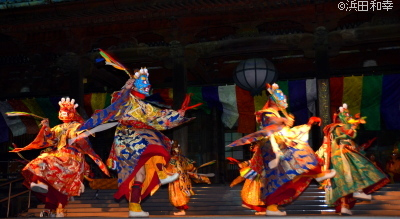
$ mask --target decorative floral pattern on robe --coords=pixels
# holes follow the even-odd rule
[[[21,172],[25,178],[24,184],[30,187],[30,183],[38,179],[46,182],[62,194],[70,196],[79,196],[83,189],[83,183],[82,185],[83,176],[88,175],[90,170],[88,165],[85,161],[85,153],[91,157],[104,173],[108,175],[108,171],[105,165],[101,160],[99,156],[94,152],[86,138],[81,138],[73,143],[72,145],[68,145],[68,139],[74,138],[80,133],[78,130],[82,123],[74,122],[60,124],[50,129],[44,125],[40,130],[38,135],[32,143],[23,148],[23,150],[38,149],[47,148],[39,156],[28,163]]]
[[[280,115],[275,111],[271,110],[266,113],[263,118],[264,125],[263,129],[245,136],[229,144],[228,147],[238,146],[262,141],[260,146],[263,159],[265,175],[263,178],[262,198],[266,205],[275,204],[280,205],[290,203],[306,189],[312,179],[311,177],[301,177],[309,174],[313,175],[321,172],[315,152],[308,146],[308,133],[310,129],[310,125],[302,125],[290,128],[282,124],[276,123],[276,119]],[[269,141],[272,136],[276,139],[281,139],[282,143],[279,144],[279,149],[282,153],[277,167],[272,169],[268,167],[268,163],[276,158],[276,151]],[[251,170],[246,174],[245,178],[252,179],[257,175],[252,172],[256,172],[255,167],[251,167]],[[294,144],[288,145],[283,142],[290,140]],[[295,183],[293,180],[298,177]]]
[[[318,156],[326,160],[325,162],[329,162],[331,168],[335,169],[337,173],[330,181],[331,183],[331,189],[327,190],[326,195],[326,202],[330,205],[340,205],[340,198],[361,190],[367,194],[369,194],[386,185],[389,181],[385,173],[379,169],[367,158],[359,152],[357,150],[357,145],[353,140],[356,136],[357,132],[351,128],[351,124],[335,123],[328,125],[323,129],[326,134],[324,143],[317,152]]]
[[[170,129],[192,120],[193,118],[187,118],[180,115],[177,111],[169,109],[160,109],[140,99],[134,95],[127,89],[123,89],[113,94],[113,103],[108,107],[92,116],[91,120],[84,124],[83,129],[88,129],[109,121],[118,120],[119,123],[116,129],[113,145],[107,162],[116,164],[116,169],[118,173],[118,177],[119,189],[114,197],[119,200],[123,195],[129,199],[131,187],[135,174],[144,165],[150,165],[155,162],[149,162],[155,155],[163,158],[162,164],[167,164],[170,158],[171,142],[169,138],[159,131]],[[159,186],[160,182],[156,173],[147,178],[148,173],[146,171],[146,178],[142,188],[142,199],[148,195],[154,193]],[[147,168],[145,169],[157,170],[156,167]]]
[[[175,173],[176,172],[180,174],[178,180],[175,181],[169,184],[168,188],[169,194],[169,199],[171,204],[176,207],[180,207],[183,209],[188,209],[187,204],[189,201],[191,196],[196,194],[192,189],[192,185],[191,178],[197,183],[205,183],[209,184],[211,183],[208,177],[196,173],[196,168],[193,164],[196,162],[182,155],[174,155],[170,160],[167,168],[167,172]]]

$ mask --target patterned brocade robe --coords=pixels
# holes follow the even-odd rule
[[[85,161],[85,154],[89,155],[105,174],[109,175],[107,168],[98,155],[94,152],[86,138],[81,138],[70,145],[68,144],[68,140],[77,137],[81,123],[75,122],[71,122],[58,125],[50,129],[47,127],[42,127],[39,133],[33,142],[26,146],[23,150],[38,149],[47,148],[36,158],[30,162],[23,168],[22,173],[25,178],[24,184],[29,187],[31,182],[35,182],[38,180],[46,182],[62,194],[70,196],[79,196],[83,189],[82,181],[84,176],[89,174],[90,169],[88,165]]]
[[[86,129],[96,126],[107,121],[118,120],[118,125],[116,128],[113,145],[107,163],[110,164],[115,164],[118,175],[118,180],[119,188],[114,197],[119,200],[123,195],[129,200],[132,182],[133,183],[137,171],[144,165],[147,176],[142,185],[141,199],[153,194],[160,186],[160,178],[166,178],[165,172],[159,171],[157,164],[166,165],[170,160],[171,140],[159,131],[170,129],[180,125],[193,119],[182,116],[176,111],[168,109],[161,109],[153,106],[143,101],[131,93],[130,90],[124,89],[113,94],[113,103],[105,109],[96,113],[91,120],[86,123],[84,127]]]
[[[324,159],[326,164],[328,164],[330,169],[335,169],[337,173],[332,179],[330,179],[332,189],[326,191],[326,201],[328,205],[335,205],[338,213],[340,209],[341,201],[342,197],[346,198],[346,204],[349,204],[350,208],[355,205],[355,199],[351,197],[353,193],[361,190],[367,194],[369,194],[386,185],[389,181],[386,175],[367,158],[358,151],[356,143],[352,140],[356,137],[357,131],[353,130],[355,132],[348,132],[352,129],[350,124],[336,123],[328,125],[324,128],[325,136],[324,143],[317,152],[318,156]]]
[[[265,122],[269,124],[261,130],[245,136],[231,143],[230,147],[253,143],[259,141],[263,161],[263,169],[265,173],[261,180],[262,182],[261,197],[267,206],[272,204],[281,205],[290,203],[298,197],[308,186],[315,175],[321,172],[321,168],[314,152],[308,144],[308,138],[311,125],[300,125],[291,128],[282,124],[274,124],[274,118],[278,116],[278,113],[268,113],[264,118]],[[279,149],[282,153],[277,166],[272,169],[267,164],[276,158],[276,150],[269,141],[271,137],[277,140]],[[246,179],[255,179],[258,167],[250,166],[250,170],[244,174]],[[291,141],[293,145],[286,145],[286,141]]]
[[[277,167],[272,169],[268,167],[268,163],[272,160],[276,158],[273,145],[269,141],[264,143],[263,147],[261,149],[263,155],[265,176],[264,177],[264,185],[262,189],[264,200],[267,206],[273,204],[281,205],[293,202],[308,186],[314,176],[321,172],[321,168],[319,164],[317,156],[308,143],[308,136],[311,125],[300,125],[291,128],[285,127],[279,131],[275,132],[271,137],[275,138],[282,153]],[[288,144],[288,140],[293,143]]]
[[[192,185],[191,178],[197,183],[204,183],[211,184],[211,183],[208,177],[202,175],[196,174],[196,168],[194,165],[195,161],[189,159],[182,155],[174,155],[170,160],[167,168],[167,172],[174,173],[176,172],[180,174],[178,180],[175,181],[169,184],[168,189],[169,193],[169,197],[170,203],[174,206],[179,209],[185,210],[189,208],[187,205],[192,195],[196,195],[192,189]]]
[[[263,186],[263,160],[260,148],[259,146],[256,146],[252,157],[249,161],[245,161],[240,163],[240,176],[235,179],[230,185],[231,188],[244,180],[244,184],[241,191],[242,205],[247,207],[258,212],[266,211],[266,205],[262,199],[262,195],[261,190]],[[255,174],[255,176],[251,179],[247,178],[246,174]]]

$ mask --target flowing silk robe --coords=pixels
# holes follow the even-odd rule
[[[341,204],[340,198],[345,197],[346,201],[350,208],[355,205],[355,199],[351,197],[353,193],[361,190],[367,194],[369,194],[386,185],[389,181],[385,173],[383,172],[368,159],[357,150],[357,145],[353,140],[357,134],[356,130],[352,129],[350,124],[336,123],[327,126],[323,129],[326,135],[324,143],[318,151],[317,154],[328,164],[330,169],[335,169],[337,173],[330,181],[331,183],[331,189],[326,190],[326,200],[327,204],[337,206],[337,212],[339,212]]]
[[[264,201],[262,200],[263,174],[263,162],[260,147],[257,146],[253,154],[252,158],[248,161],[242,162],[240,166],[241,167],[240,172],[240,176],[233,181],[230,186],[230,188],[244,180],[244,184],[241,191],[242,205],[246,206],[246,207],[256,211],[261,212],[266,211],[266,207]],[[257,174],[253,179],[249,179],[244,177],[251,170],[257,170]],[[252,165],[253,169],[250,168]],[[253,168],[256,167],[258,168]]]
[[[119,189],[114,196],[117,200],[124,196],[129,199],[132,184],[136,174],[143,165],[146,171],[146,178],[143,183],[142,187],[141,198],[143,199],[147,196],[152,194],[160,187],[160,177],[166,177],[157,167],[158,164],[165,165],[170,161],[171,140],[159,131],[170,129],[180,125],[193,119],[182,116],[176,111],[168,109],[162,109],[155,107],[150,104],[145,102],[134,95],[127,88],[113,94],[113,103],[105,109],[97,112],[91,119],[86,122],[82,129],[89,129],[99,125],[108,121],[118,121],[111,151],[107,163],[115,163],[118,174]]]
[[[81,124],[77,122],[72,122],[68,123],[64,123],[51,128],[43,126],[34,141],[22,149],[25,150],[47,148],[36,158],[31,161],[23,168],[22,173],[25,178],[24,184],[29,187],[31,182],[35,182],[38,180],[45,182],[61,193],[68,196],[79,196],[83,190],[83,186],[82,182],[84,175],[88,175],[90,170],[88,165],[85,161],[85,153],[91,157],[104,173],[108,175],[108,170],[98,155],[94,152],[86,138],[81,138],[70,145],[68,144],[68,140],[76,137],[79,133],[78,129],[80,128]]]
[[[238,146],[255,142],[261,141],[260,149],[261,149],[263,168],[265,174],[262,178],[262,199],[267,206],[274,204],[280,205],[290,203],[302,193],[308,186],[315,175],[321,172],[320,166],[314,152],[307,143],[308,139],[308,135],[311,125],[302,125],[291,128],[284,125],[275,123],[277,117],[279,117],[279,113],[272,110],[262,118],[267,125],[261,130],[243,137],[231,143],[228,147]],[[282,153],[278,163],[277,167],[271,169],[267,164],[276,158],[276,149],[269,141],[272,136],[276,139],[281,139],[281,143],[278,144],[279,148]],[[257,175],[260,171],[260,166],[251,164],[248,172],[243,174],[245,178],[253,180]],[[294,142],[290,145],[285,144],[285,139]],[[260,162],[254,162],[258,164]]]
[[[178,179],[171,183],[170,182],[168,187],[169,195],[169,199],[171,204],[179,209],[183,209],[184,210],[189,209],[187,205],[192,195],[196,195],[192,189],[192,179],[197,183],[205,183],[209,184],[211,183],[208,177],[196,173],[196,168],[194,165],[195,161],[189,159],[182,155],[175,155],[171,157],[171,158],[167,167],[167,171],[172,173],[176,172],[180,174]]]

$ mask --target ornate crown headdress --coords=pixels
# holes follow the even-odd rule
[[[64,119],[62,120],[69,120],[74,121],[83,122],[83,120],[79,114],[76,110],[76,109],[79,105],[77,103],[76,104],[74,99],[70,99],[69,97],[65,98],[61,98],[61,102],[60,100],[58,103],[60,107],[60,111],[67,112],[68,114],[68,116]]]
[[[136,71],[135,72],[131,77],[135,78],[136,79],[140,78],[140,76],[144,75],[148,77],[149,75],[148,71],[146,67],[141,67],[141,69]]]
[[[279,89],[279,85],[275,83],[271,85],[267,83],[266,86],[267,91],[270,93],[270,97],[266,103],[261,110],[260,110],[255,113],[256,117],[256,121],[261,124],[263,121],[263,114],[266,113],[274,114],[275,116],[280,117],[279,113],[279,109],[287,119],[295,120],[294,119],[293,115],[287,113],[286,109],[288,106],[287,102],[286,97],[283,92]],[[271,106],[276,106],[275,109]],[[277,110],[276,107],[278,108]]]
[[[342,103],[344,104],[340,107],[339,106],[339,111],[338,116],[339,120],[343,123],[348,124],[348,121],[351,117],[349,113],[348,106],[346,103]]]
[[[279,85],[275,83],[274,83],[271,85],[267,84],[267,89],[271,96],[270,96],[274,102],[278,105],[278,107],[282,109],[282,108],[285,109],[288,107],[287,100],[285,94],[281,91],[283,90],[279,89]]]
[[[60,100],[58,103],[60,107],[60,110],[67,111],[75,112],[77,107],[79,106],[75,101],[74,99],[70,99],[69,97],[65,98],[61,98],[61,102]]]
[[[361,117],[359,113],[358,113],[353,117],[350,113],[348,109],[348,105],[346,103],[342,103],[344,104],[340,107],[339,106],[339,111],[338,116],[337,116],[342,123],[347,124],[364,124],[366,123],[365,119],[367,118],[365,117]]]

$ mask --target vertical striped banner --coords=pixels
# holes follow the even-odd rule
[[[202,87],[188,87],[188,88],[187,92],[192,94],[191,99],[189,106],[196,105],[194,104],[200,103],[204,103],[200,106],[196,108],[201,109],[204,111],[208,114],[210,114],[210,109],[207,104],[205,100],[204,102],[202,91]]]
[[[255,112],[256,112],[262,109],[268,100],[269,96],[268,91],[264,90],[261,93],[261,95],[256,95],[253,97],[254,101]]]
[[[330,79],[330,96],[332,113],[337,112],[338,107],[345,103],[347,103],[350,113],[353,116],[358,113],[362,116],[368,117],[366,118],[367,123],[363,125],[366,130],[382,130],[381,124],[385,124],[385,129],[392,130],[396,130],[400,129],[400,75],[396,74],[397,75],[383,75],[362,76],[340,77]]]
[[[345,77],[343,81],[343,103],[347,103],[350,114],[354,116],[356,114],[361,112],[361,105],[363,81],[363,76],[353,76],[349,77]]]
[[[158,89],[153,89],[152,92],[154,94],[159,94],[160,96],[164,101],[163,105],[164,104],[171,106],[173,105],[173,92],[172,88],[160,88]]]
[[[221,102],[219,99],[218,91],[218,87],[216,86],[207,86],[202,88],[202,95],[204,99],[204,101],[206,101],[208,106],[211,108],[216,107],[217,110],[222,111],[223,111],[223,107]]]
[[[380,109],[381,105],[382,87],[382,75],[375,76],[364,76],[363,79],[362,97],[361,106],[361,116],[365,116],[368,118],[366,119],[367,123],[364,126],[366,130],[381,130],[381,113]]]
[[[343,105],[343,77],[333,77],[335,78],[330,78],[330,84],[329,86],[330,92],[329,91],[330,96],[330,102],[331,110],[330,108],[331,113],[331,117],[332,119],[332,115],[337,112],[339,107]]]
[[[33,99],[23,99],[22,101],[30,111],[30,112],[34,114],[42,117],[46,117],[46,116],[39,105],[38,104],[35,99],[31,98]],[[34,119],[39,128],[41,121],[37,119],[36,119]]]
[[[91,107],[93,111],[98,110],[104,109],[106,106],[105,101],[106,103],[106,93],[92,93],[91,98],[91,102],[90,100],[91,106]]]
[[[306,82],[306,80],[297,80],[293,81],[289,81],[288,86],[288,88],[289,92],[285,93],[288,98],[290,101],[289,105],[290,111],[295,117],[295,120],[294,125],[299,125],[306,124],[308,121],[309,116],[307,104]]]
[[[112,93],[106,93],[105,103],[105,107],[108,107],[111,103]]]
[[[238,110],[237,106],[236,97],[235,85],[229,85],[225,86],[219,86],[218,88],[219,100],[221,101],[223,108],[222,117],[222,121],[227,127],[232,128],[235,124],[239,117]]]
[[[236,97],[238,112],[239,113],[238,126],[237,132],[242,133],[250,133],[255,132],[256,129],[255,112],[254,100],[249,91],[247,91],[237,86],[235,86],[236,90]]]
[[[382,86],[381,108],[382,116],[383,121],[387,129],[392,130],[400,130],[400,74],[396,74],[394,75],[386,75],[383,77]]]

